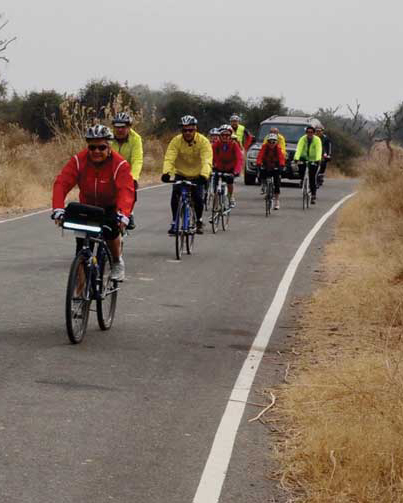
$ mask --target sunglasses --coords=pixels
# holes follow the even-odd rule
[[[88,150],[93,151],[94,151],[98,150],[102,152],[108,149],[108,145],[104,145],[105,144],[101,145],[88,145]]]
[[[222,134],[219,136],[224,137],[230,138],[231,136],[231,134]]]
[[[269,140],[269,143],[271,144],[275,144],[278,142],[275,140]]]
[[[192,132],[197,131],[193,128],[186,128],[182,129],[182,132],[185,133],[194,133]]]

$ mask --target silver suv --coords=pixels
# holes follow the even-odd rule
[[[322,126],[318,119],[311,117],[275,116],[273,116],[261,122],[256,141],[248,150],[244,175],[244,181],[246,185],[250,185],[255,184],[256,178],[256,160],[264,139],[269,133],[272,127],[278,128],[280,133],[286,138],[286,167],[282,176],[283,178],[294,179],[299,179],[298,167],[293,160],[299,138],[305,134],[305,128],[310,125],[315,127]]]

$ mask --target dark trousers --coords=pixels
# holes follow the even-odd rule
[[[324,176],[327,166],[327,159],[323,159],[321,162],[320,166],[319,175],[320,175]]]
[[[316,182],[316,177],[318,169],[318,164],[316,163],[308,163],[309,167],[309,187],[312,195],[315,196],[316,194],[317,187]],[[304,162],[299,164],[299,173],[302,181],[305,175],[306,166],[307,162]]]
[[[266,169],[264,168],[260,170],[260,179],[267,179],[267,178],[272,176],[273,177],[274,187],[274,194],[279,195],[280,193],[281,172],[280,168],[272,168]]]
[[[192,181],[197,184],[195,187],[191,187],[191,192],[197,219],[200,221],[203,215],[204,201],[204,195],[205,183],[194,180],[188,179],[185,177],[179,175],[175,175],[175,181],[186,180]],[[173,220],[175,220],[178,208],[179,198],[181,194],[181,189],[180,185],[174,185],[173,188],[171,198],[171,204],[172,216]]]

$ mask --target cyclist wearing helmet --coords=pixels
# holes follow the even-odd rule
[[[285,137],[281,134],[279,133],[279,129],[276,127],[272,127],[270,130],[269,134],[276,134],[278,138],[278,144],[282,150],[283,153],[285,157],[286,155],[286,142]],[[266,143],[268,140],[269,135],[267,135],[264,139],[263,143]]]
[[[322,143],[322,158],[318,175],[318,184],[319,186],[323,185],[324,177],[326,170],[327,166],[327,162],[331,161],[332,150],[332,146],[331,142],[326,134],[325,135],[323,127],[316,127],[316,134],[320,139]]]
[[[210,176],[212,165],[212,148],[208,139],[204,136],[197,132],[197,119],[192,116],[188,115],[181,118],[179,125],[182,129],[182,133],[174,137],[169,144],[165,156],[161,180],[166,183],[170,181],[170,177],[173,176],[175,181],[182,180],[188,180],[197,183],[196,187],[192,187],[192,195],[194,202],[197,219],[197,234],[203,234],[203,224],[202,220],[203,212],[203,205],[204,187]],[[168,232],[170,235],[174,234],[174,225],[180,193],[180,187],[174,185],[171,199],[172,223]]]
[[[236,136],[241,147],[246,151],[247,151],[253,141],[253,137],[250,133],[245,127],[244,125],[240,124],[240,119],[239,115],[233,114],[230,118],[230,124]]]
[[[104,208],[106,213],[106,218],[111,230],[105,229],[104,234],[113,257],[111,278],[117,281],[123,281],[125,274],[124,264],[121,254],[121,247],[120,232],[127,226],[134,203],[134,184],[129,163],[111,148],[110,142],[113,136],[109,128],[102,125],[96,125],[88,129],[86,133],[87,148],[72,157],[56,178],[53,188],[53,216],[57,225],[61,225],[63,220],[65,200],[68,193],[78,184],[79,190],[79,202]],[[82,247],[82,240],[77,240],[77,251]]]
[[[213,128],[209,130],[208,136],[209,140],[212,145],[216,142],[219,138],[220,133],[219,128]]]
[[[243,165],[243,153],[237,142],[232,139],[233,131],[231,125],[222,125],[219,130],[220,136],[218,141],[213,146],[213,172],[225,172],[233,176],[227,178],[228,192],[230,196],[230,206],[235,207],[234,188],[234,176],[239,176]]]
[[[270,133],[268,136],[267,142],[263,144],[259,152],[256,163],[260,171],[260,179],[273,176],[274,186],[274,210],[280,210],[280,204],[279,200],[280,192],[281,172],[285,165],[285,157],[281,148],[278,142],[278,136],[274,133]]]
[[[131,166],[131,172],[134,180],[135,194],[135,203],[137,200],[137,196],[138,182],[142,168],[143,162],[143,149],[141,136],[131,128],[132,120],[129,114],[125,112],[119,112],[112,121],[113,127],[114,139],[112,142],[112,149],[119,153]],[[135,228],[133,215],[131,214],[128,228]]]
[[[316,182],[316,176],[319,163],[322,158],[322,144],[320,138],[315,135],[315,128],[312,126],[307,126],[305,130],[306,134],[301,137],[298,142],[296,152],[294,156],[294,161],[298,163],[300,177],[301,179],[301,184],[304,177],[307,164],[308,162],[309,170],[309,186],[311,194],[311,204],[316,204],[316,193],[317,189]]]

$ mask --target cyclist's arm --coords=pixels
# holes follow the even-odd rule
[[[264,143],[261,148],[258,155],[256,160],[256,164],[259,166],[262,166],[265,156],[265,154],[268,143]]]
[[[53,187],[52,205],[53,209],[64,208],[65,204],[65,199],[67,195],[78,182],[78,159],[74,156],[64,167],[60,173],[56,178]]]
[[[242,150],[241,149],[237,143],[234,143],[234,144],[236,159],[234,170],[234,174],[237,175],[241,173],[243,166],[244,159]]]
[[[122,161],[116,173],[115,183],[117,192],[117,196],[116,205],[117,212],[122,213],[124,216],[129,217],[132,211],[134,203],[134,187],[133,178],[131,172],[131,167],[127,161]]]
[[[165,155],[163,167],[163,174],[168,174],[173,177],[175,173],[175,164],[179,151],[180,145],[180,141],[178,141],[178,137],[174,137],[169,144]]]
[[[284,156],[286,155],[286,146],[285,137],[283,135],[279,135],[278,138],[278,143],[282,151]]]
[[[296,151],[294,156],[294,160],[297,162],[299,161],[304,147],[304,138],[305,138],[304,136],[300,138],[298,142]]]
[[[200,175],[209,180],[212,170],[213,160],[213,150],[210,143],[207,138],[203,138],[201,149],[200,151],[201,165]]]
[[[141,136],[136,133],[133,140],[133,144],[132,148],[130,164],[131,166],[131,173],[134,180],[138,181],[142,169],[143,163],[143,149]]]
[[[279,165],[282,169],[285,165],[285,156],[283,151],[280,145],[278,145],[278,157]]]
[[[314,162],[320,162],[322,158],[322,143],[320,139],[316,136],[315,135],[316,140],[315,157]]]

